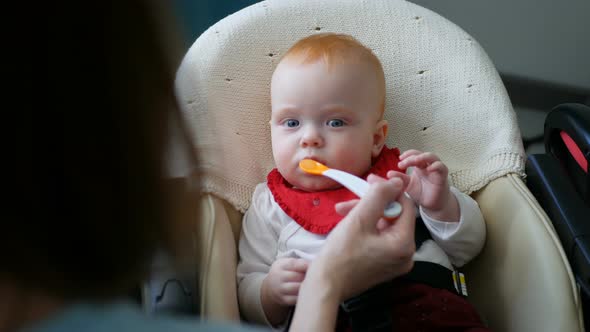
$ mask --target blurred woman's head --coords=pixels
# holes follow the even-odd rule
[[[185,239],[178,234],[189,234],[187,219],[177,217],[178,200],[186,203],[186,198],[169,190],[164,180],[166,138],[170,136],[171,119],[181,124],[173,91],[173,57],[167,48],[169,41],[162,31],[167,31],[160,8],[139,0],[130,1],[83,3],[83,10],[66,9],[67,17],[56,19],[49,37],[49,87],[49,99],[43,102],[45,115],[49,119],[36,134],[33,144],[33,167],[36,171],[27,182],[25,195],[35,197],[27,203],[34,216],[29,221],[11,220],[7,231],[0,232],[1,281],[12,281],[24,289],[34,289],[65,300],[90,297],[104,298],[125,293],[141,282],[155,251],[161,248],[184,249]]]

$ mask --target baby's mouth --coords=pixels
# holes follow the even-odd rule
[[[313,160],[317,162],[327,166],[326,162],[321,159],[317,157],[312,156],[308,156],[302,159],[303,160],[308,159]]]

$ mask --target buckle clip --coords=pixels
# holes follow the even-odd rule
[[[456,270],[454,270],[452,274],[453,282],[456,290],[458,294],[467,297],[468,295],[466,283],[466,279],[463,273],[460,272]]]

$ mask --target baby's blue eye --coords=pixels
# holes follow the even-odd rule
[[[294,119],[289,119],[285,121],[285,125],[290,128],[293,128],[299,126],[299,121]]]
[[[340,127],[344,126],[344,121],[340,119],[332,119],[327,122],[327,125],[331,127]]]

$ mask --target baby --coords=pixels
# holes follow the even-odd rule
[[[420,209],[416,226],[415,268],[406,276],[394,280],[343,304],[342,316],[350,320],[353,330],[364,328],[360,322],[374,320],[371,312],[386,310],[385,327],[399,331],[442,328],[453,330],[486,330],[476,311],[462,295],[467,295],[456,278],[455,267],[463,266],[480,252],[485,240],[485,224],[477,203],[447,183],[448,169],[434,153],[409,150],[400,155],[399,150],[384,146],[389,124],[383,118],[385,102],[385,79],[380,61],[370,50],[348,35],[326,33],[313,35],[299,41],[288,50],[273,73],[271,85],[271,121],[272,149],[276,168],[269,173],[266,182],[256,186],[249,209],[244,216],[239,248],[238,287],[240,310],[247,320],[277,327],[285,324],[290,311],[297,302],[297,295],[309,262],[321,248],[323,242],[342,217],[335,209],[335,204],[356,198],[354,194],[328,178],[304,173],[297,165],[303,159],[313,159],[332,168],[342,170],[365,178],[371,173],[385,178],[398,177],[403,181],[406,191]],[[349,303],[364,303],[360,311]],[[409,166],[413,168],[410,176],[404,172]]]

